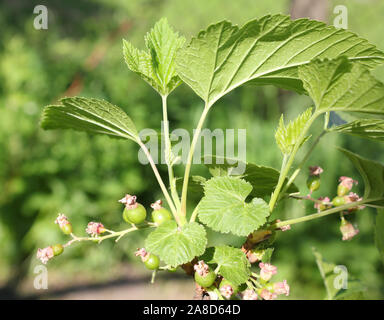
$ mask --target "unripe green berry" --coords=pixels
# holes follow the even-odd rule
[[[125,215],[125,221],[129,222],[127,223],[139,224],[143,222],[146,218],[146,210],[144,206],[139,203],[136,204],[138,205],[134,208],[126,208],[126,213],[124,214],[123,212],[123,218]]]
[[[209,271],[205,276],[201,276],[198,272],[195,272],[194,277],[196,282],[201,286],[205,288],[209,287],[214,283],[216,279],[216,275],[215,272],[211,271]]]
[[[309,176],[307,180],[307,186],[311,193],[319,189],[320,187],[320,177],[318,176]]]
[[[345,198],[342,196],[336,196],[332,201],[332,203],[335,207],[343,205],[346,203]]]
[[[73,231],[71,223],[66,223],[68,224],[64,224],[61,228],[62,232],[67,235],[70,235],[72,232]]]
[[[152,218],[153,220],[158,226],[167,221],[171,220],[172,218],[172,216],[170,212],[165,208],[161,208],[157,210],[153,210],[152,214]]]
[[[337,190],[337,195],[341,197],[346,195],[349,191],[350,189],[341,184],[339,184]]]
[[[122,215],[124,220],[124,221],[130,224],[134,223],[133,222],[129,220],[128,215],[129,210],[126,208],[125,207]]]
[[[57,245],[53,245],[52,248],[54,256],[58,256],[59,255],[64,251],[64,247],[60,244],[55,244]]]
[[[145,261],[144,262],[145,266],[150,270],[157,270],[159,267],[160,262],[158,257],[157,256],[153,254],[149,254]]]

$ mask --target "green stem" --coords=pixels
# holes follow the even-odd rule
[[[188,189],[189,177],[192,161],[193,155],[195,150],[196,144],[200,136],[201,130],[206,117],[210,108],[206,104],[203,111],[194,134],[190,149],[188,155],[185,171],[184,176],[182,192],[181,201],[181,211],[182,215],[186,216],[186,211],[187,193]]]
[[[142,142],[140,139],[137,139],[137,143],[139,144],[146,156],[150,164],[155,175],[166,200],[173,214],[176,221],[181,226],[181,222],[177,213],[177,211],[174,205],[165,185],[150,154],[146,146]]]
[[[198,212],[198,205],[197,205],[192,213],[190,220],[190,222],[194,222],[196,219]]]
[[[284,188],[282,192],[283,193],[286,191],[296,178],[302,169],[320,140],[327,132],[328,131],[322,131],[318,137],[316,139],[309,150],[308,150],[306,154],[300,163],[297,168],[291,176]]]
[[[72,233],[71,235],[72,239],[65,244],[64,247],[68,247],[69,246],[75,242],[88,241],[98,241],[98,243],[102,242],[104,240],[111,238],[117,237],[116,242],[122,237],[128,233],[141,229],[135,226],[130,228],[120,231],[117,232],[109,230],[110,234],[100,237],[78,237]],[[146,226],[149,227],[149,225]]]
[[[277,223],[271,225],[269,229],[277,229],[287,225],[290,225],[308,221],[316,219],[335,213],[342,211],[361,205],[365,204],[367,201],[365,200],[361,200],[363,201],[354,202],[326,210],[320,212],[305,216],[299,218],[291,219]],[[377,199],[371,199],[368,201],[373,202],[381,199],[379,198]]]
[[[171,192],[172,198],[176,206],[178,211],[180,211],[180,200],[177,192],[172,163],[170,163],[171,159],[171,146],[169,130],[169,125],[167,113],[167,96],[162,94],[163,123],[164,128],[165,150],[165,154],[166,162],[168,169],[169,181]]]
[[[270,212],[272,212],[275,206],[284,183],[287,176],[292,165],[296,155],[304,140],[306,136],[306,134],[308,130],[318,115],[317,113],[314,113],[306,124],[298,140],[294,146],[292,153],[289,156],[288,160],[285,165],[284,161],[285,163],[285,157],[284,157],[282,169],[279,178],[278,183],[274,191],[270,200],[269,205]]]

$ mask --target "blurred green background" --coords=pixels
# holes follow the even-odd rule
[[[116,230],[124,227],[121,217],[122,206],[116,201],[128,192],[137,195],[141,203],[148,205],[161,196],[150,167],[139,164],[136,145],[102,136],[91,136],[70,131],[44,131],[38,127],[42,107],[54,102],[63,95],[77,95],[102,98],[122,107],[134,120],[138,128],[159,128],[161,116],[161,102],[157,94],[126,67],[122,55],[122,38],[130,39],[137,47],[144,47],[143,36],[161,16],[167,17],[171,25],[188,39],[209,24],[225,18],[239,24],[269,13],[290,13],[292,3],[288,0],[187,0],[95,0],[39,1],[2,0],[0,6],[0,298],[55,296],[55,291],[65,287],[68,292],[80,284],[104,286],[115,280],[137,275],[142,290],[151,290],[147,275],[133,255],[133,250],[143,245],[145,235],[131,234],[117,244],[107,240],[100,245],[85,243],[73,246],[60,257],[49,263],[49,290],[42,292],[33,291],[34,267],[40,263],[35,257],[37,248],[66,240],[54,223],[58,212],[63,212],[70,218],[76,233],[81,234],[89,221],[101,221],[108,227]],[[328,261],[347,266],[350,273],[363,281],[367,288],[366,298],[382,299],[384,295],[383,265],[373,242],[374,210],[366,209],[354,218],[360,229],[360,234],[350,242],[341,242],[338,215],[308,223],[296,225],[277,239],[273,263],[279,267],[279,278],[286,278],[291,286],[291,299],[323,299],[325,292],[311,249],[314,245]],[[238,89],[221,100],[210,113],[206,126],[210,128],[247,128],[247,161],[280,168],[281,155],[274,143],[274,132],[281,112],[290,120],[310,105],[310,98],[270,87],[246,87]],[[334,147],[342,146],[369,158],[384,162],[383,145],[365,140],[330,134],[323,139],[308,164],[323,166],[322,186],[315,196],[334,196],[338,177],[344,175],[361,179],[351,165]],[[379,0],[349,0],[345,1],[327,1],[325,8],[329,23],[333,22],[335,5],[344,4],[348,7],[349,28],[384,50],[384,41],[381,28],[384,15],[384,2]],[[182,85],[169,97],[169,115],[172,129],[181,128],[194,129],[203,103],[186,85]],[[292,201],[281,204],[277,214],[280,219],[296,217],[315,211],[310,205]],[[33,8],[39,4],[47,5],[49,12],[48,30],[35,30],[33,26]],[[161,298],[176,298],[177,294],[170,281],[167,295]],[[302,192],[306,192],[304,172],[297,180]],[[374,71],[377,77],[384,81],[384,67]],[[201,166],[192,171],[208,176],[207,170]],[[175,276],[182,282],[187,279],[180,273]],[[363,183],[359,183],[358,190],[362,194]],[[166,177],[164,165],[160,171]],[[182,167],[176,169],[180,176]],[[193,295],[192,289],[185,297]],[[214,242],[223,241],[213,237]]]

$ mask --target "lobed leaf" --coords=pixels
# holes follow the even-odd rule
[[[300,19],[293,21],[286,15],[277,14],[250,21],[240,28],[227,21],[223,21],[212,25],[192,39],[189,45],[179,50],[176,56],[176,69],[182,80],[186,83],[210,106],[223,96],[234,89],[248,82],[260,85],[272,84],[302,92],[306,92],[298,75],[298,67],[305,65],[315,58],[334,58],[343,55],[354,61],[358,61],[368,67],[373,67],[384,62],[384,54],[365,40],[350,32],[343,29],[339,29],[314,20]]]
[[[299,66],[299,77],[303,82],[305,88],[313,100],[318,112],[340,111],[349,112],[356,112],[372,114],[384,114],[384,84],[374,78],[370,73],[368,68],[358,63],[349,61],[347,57],[341,57],[333,60],[326,59],[322,60],[315,60],[306,65]]]
[[[138,137],[137,129],[128,115],[120,108],[104,100],[89,98],[73,97],[61,99],[61,105],[49,105],[44,108],[41,121],[41,127],[44,129],[72,129],[80,131],[84,131],[95,134],[105,134],[117,138],[130,139],[136,141]]]
[[[186,224],[180,228],[175,221],[167,221],[159,226],[156,230],[149,234],[145,242],[146,251],[158,255],[162,261],[173,267],[189,262],[195,257],[204,253],[207,242],[206,232],[203,226],[198,223],[194,222]]]
[[[250,275],[250,264],[244,253],[241,249],[235,248],[228,246],[220,246],[214,247],[214,251],[209,254],[212,255],[212,259],[206,262],[209,263],[213,263],[219,265],[219,274],[229,281],[235,285],[239,285],[246,282]]]
[[[167,19],[162,18],[146,36],[145,39],[146,51],[135,48],[130,42],[123,40],[123,51],[125,60],[127,65],[130,70],[138,74],[157,91],[162,95],[167,95],[173,91],[177,86],[182,83],[176,72],[174,62],[176,51],[184,44],[185,40],[183,37],[179,37],[168,24]]]
[[[265,223],[266,219],[269,215],[269,211],[268,206],[265,201],[259,198],[254,198],[249,204],[245,200],[252,190],[252,185],[246,181],[233,177],[214,177],[207,181],[204,186],[205,195],[199,204],[198,211],[199,220],[214,230],[224,233],[230,232],[236,235],[245,236],[249,234]]]

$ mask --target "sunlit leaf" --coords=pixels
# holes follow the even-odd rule
[[[369,139],[379,141],[384,141],[384,120],[378,119],[362,119],[360,120],[356,120],[352,122],[330,128],[329,131],[338,132]]]
[[[230,232],[236,235],[245,236],[252,232],[265,223],[269,213],[268,205],[261,198],[255,198],[250,202],[245,201],[247,197],[252,191],[252,187],[250,183],[235,177],[214,177],[206,182],[204,186],[205,194],[199,205],[198,212],[198,217],[200,221],[216,231],[224,233]]]
[[[117,138],[130,139],[136,141],[139,137],[135,125],[126,113],[121,109],[106,101],[97,99],[76,97],[66,98],[61,100],[62,105],[52,105],[45,107],[42,115],[41,124],[42,128],[47,129],[72,129],[80,131],[84,131],[95,134],[105,134]]]
[[[130,42],[123,40],[123,51],[125,60],[127,65],[130,70],[138,74],[156,90],[162,95],[166,95],[173,91],[182,82],[175,72],[174,59],[177,51],[183,44],[185,40],[183,37],[179,37],[168,24],[167,19],[162,18],[145,37],[146,51],[135,48]]]
[[[277,14],[250,21],[240,28],[226,21],[213,24],[193,38],[188,46],[179,50],[176,57],[176,69],[182,80],[186,83],[210,106],[227,93],[243,84],[251,81],[256,84],[272,84],[304,92],[301,81],[298,76],[298,67],[308,64],[314,58],[334,58],[343,55],[354,61],[358,61],[367,66],[372,67],[384,61],[384,55],[372,45],[365,40],[346,30],[336,28],[314,20],[302,19],[292,21],[288,16]]]
[[[148,252],[158,255],[162,261],[171,266],[177,266],[189,262],[196,256],[203,254],[207,243],[206,232],[203,226],[195,222],[186,224],[182,227],[178,227],[175,221],[169,221],[160,225],[156,230],[149,234],[146,240],[145,245]]]

